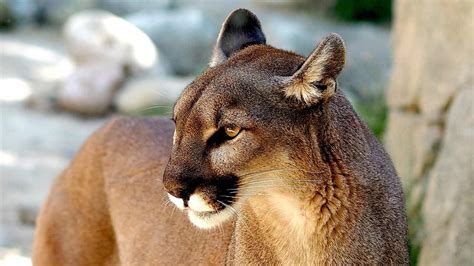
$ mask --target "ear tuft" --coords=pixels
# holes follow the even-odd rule
[[[219,34],[210,64],[211,67],[215,66],[224,62],[234,53],[248,46],[255,44],[265,44],[266,40],[261,28],[260,22],[255,14],[245,9],[238,9],[229,14],[223,24]]]
[[[322,100],[326,100],[334,94],[336,90],[336,79],[342,70],[345,63],[345,46],[342,39],[339,35],[332,33],[323,39],[316,48],[292,77],[287,80],[285,88],[285,97],[294,98],[302,103],[306,106],[310,106]]]

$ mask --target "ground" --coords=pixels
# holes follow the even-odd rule
[[[1,142],[0,161],[0,265],[30,265],[29,259],[20,255],[30,256],[35,219],[41,204],[44,201],[52,181],[66,166],[86,138],[106,121],[108,117],[89,119],[51,109],[43,103],[32,100],[37,96],[54,89],[63,76],[68,74],[70,64],[61,45],[58,35],[50,32],[27,30],[20,32],[0,35],[0,103],[1,125],[0,138]],[[33,104],[36,108],[30,108]]]

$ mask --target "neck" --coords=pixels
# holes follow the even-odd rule
[[[325,123],[319,123],[318,128],[310,127],[310,140],[314,142],[307,149],[312,152],[311,156],[298,166],[307,165],[303,169],[303,174],[290,178],[291,182],[283,188],[273,189],[261,197],[255,197],[249,200],[244,217],[239,218],[240,227],[244,235],[253,241],[243,241],[242,243],[266,242],[260,244],[270,250],[273,258],[277,261],[292,264],[301,264],[328,263],[327,258],[331,258],[334,251],[335,246],[345,242],[354,220],[358,215],[356,207],[359,203],[356,186],[353,177],[344,162],[343,157],[339,148],[341,143],[339,133],[340,129],[330,122],[332,117],[327,118]],[[247,234],[245,232],[245,227],[253,229]]]
[[[261,197],[251,201],[250,204],[256,219],[263,222],[258,223],[259,229],[268,233],[268,238],[283,250],[289,250],[291,252],[279,253],[283,256],[280,260],[304,264],[310,261],[297,261],[300,259],[313,261],[331,252],[332,245],[339,242],[344,238],[353,217],[351,213],[351,206],[354,202],[351,180],[336,162],[330,165],[331,176],[327,178],[323,182],[309,186],[303,189],[296,189],[283,192],[272,193],[265,197]]]

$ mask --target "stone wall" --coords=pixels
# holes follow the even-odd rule
[[[385,137],[385,143],[401,178],[407,195],[408,212],[411,219],[417,219],[411,226],[410,230],[416,230],[416,240],[421,244],[420,265],[468,265],[474,261],[474,213],[473,209],[474,149],[473,69],[474,55],[474,2],[469,0],[397,0],[395,4],[394,41],[394,66],[387,94],[389,109],[388,125]]]

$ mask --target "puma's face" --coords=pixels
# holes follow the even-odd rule
[[[335,90],[335,78],[342,68],[344,60],[344,47],[341,39],[336,35],[329,35],[306,60],[301,56],[267,46],[257,18],[249,11],[240,9],[232,13],[226,20],[220,33],[211,63],[211,67],[186,88],[175,105],[173,118],[176,124],[172,153],[164,174],[163,183],[170,199],[175,205],[186,211],[192,223],[201,228],[210,228],[220,224],[239,212],[240,205],[249,197],[281,187],[281,183],[296,176],[291,172],[304,154],[309,154],[310,145],[305,145],[308,138],[307,125],[318,105],[328,100]]]
[[[260,103],[265,102],[265,98],[254,94],[259,90],[246,76],[252,75],[252,69],[227,69],[223,66],[219,66],[206,72],[187,88],[176,104],[174,110],[174,118],[176,125],[173,150],[165,175],[164,184],[168,190],[170,199],[181,208],[187,207],[189,217],[194,224],[205,229],[228,219],[239,206],[235,206],[238,200],[251,192],[244,192],[244,180],[250,180],[250,174],[262,170],[276,168],[279,163],[282,151],[281,146],[282,129],[274,126],[273,123],[278,123],[278,118],[265,118],[275,110]],[[281,119],[280,123],[288,122]],[[265,50],[265,46],[259,48]]]

